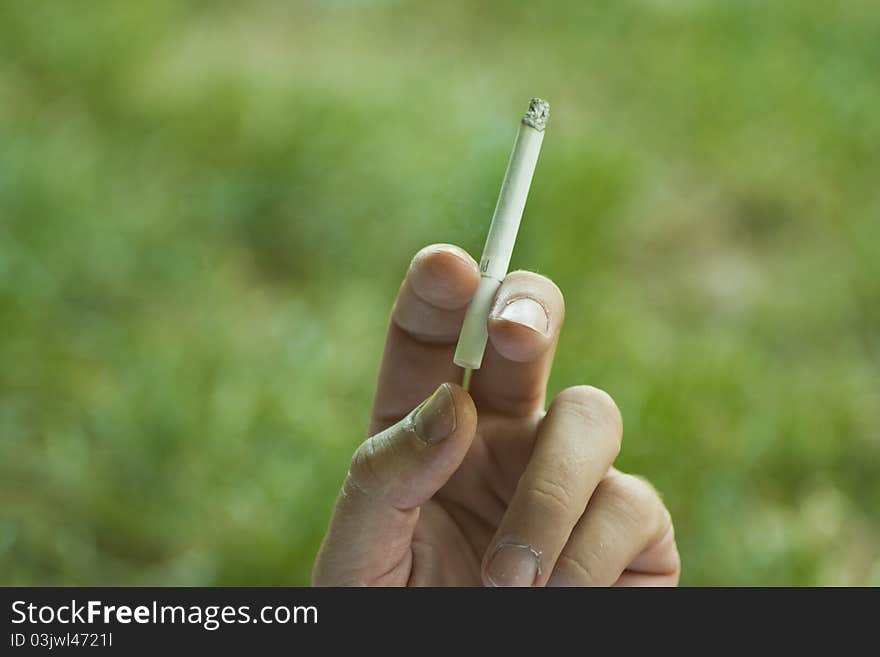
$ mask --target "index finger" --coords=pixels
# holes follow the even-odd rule
[[[463,371],[453,363],[454,350],[465,312],[479,282],[478,264],[462,248],[448,244],[436,244],[424,248],[415,255],[400,289],[392,311],[371,415],[370,434],[382,430],[395,423],[444,382],[461,383]]]

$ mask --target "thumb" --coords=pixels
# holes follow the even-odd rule
[[[410,545],[421,507],[446,483],[462,462],[475,435],[477,420],[476,408],[468,393],[455,384],[443,383],[433,394],[398,423],[367,439],[356,451],[336,505],[330,525],[317,559],[313,575],[314,585],[336,586],[381,584],[400,585],[407,583],[412,565]]]

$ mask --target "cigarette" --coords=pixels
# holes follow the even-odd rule
[[[507,273],[521,219],[540,151],[549,114],[549,103],[539,98],[533,98],[519,126],[485,244],[480,264],[481,278],[478,288],[467,309],[454,356],[454,363],[462,368],[480,369],[488,337],[487,324],[489,313],[498,289]]]

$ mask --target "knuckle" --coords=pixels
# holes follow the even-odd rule
[[[376,445],[376,435],[364,441],[357,449],[353,455],[349,469],[347,480],[357,491],[369,495],[373,495],[382,488],[382,478],[380,474]]]
[[[603,556],[596,548],[583,548],[578,555],[565,553],[561,554],[557,561],[554,571],[564,575],[566,580],[578,583],[579,586],[592,587],[603,585],[600,575]]]
[[[493,392],[491,403],[492,409],[504,414],[524,420],[534,418],[534,422],[538,422],[544,414],[542,410],[544,402],[544,393],[542,389],[535,388],[523,390],[516,389],[510,390],[506,389]]]
[[[616,443],[615,447],[618,454],[621,446],[623,423],[621,413],[614,399],[606,391],[587,385],[580,385],[567,388],[558,393],[553,403],[561,411],[574,414],[587,423],[597,425],[609,427]]]
[[[642,478],[627,474],[619,474],[607,477],[599,484],[599,493],[616,514],[625,518],[633,525],[648,530],[653,534],[657,532],[657,528],[663,524],[665,518],[669,518],[669,522],[671,526],[671,518],[652,485]]]
[[[527,499],[540,511],[558,516],[568,516],[572,514],[572,498],[564,486],[548,478],[540,477],[532,481],[527,488]]]

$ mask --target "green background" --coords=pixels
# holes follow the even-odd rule
[[[0,5],[0,584],[305,584],[340,481],[364,430],[390,305],[412,254],[430,242],[456,242],[478,256],[520,114],[533,94],[550,99],[554,110],[512,265],[552,276],[566,294],[567,316],[550,391],[583,382],[605,388],[618,400],[627,426],[620,466],[652,479],[675,517],[685,584],[880,584],[880,5],[874,0],[809,1],[419,2],[174,2],[7,2]]]

